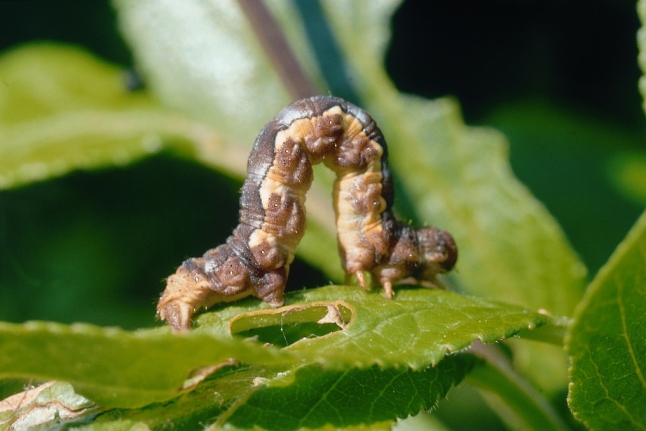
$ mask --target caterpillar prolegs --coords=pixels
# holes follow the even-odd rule
[[[361,287],[368,288],[363,271],[368,271],[383,287],[387,298],[393,298],[392,285],[402,282],[433,283],[436,274],[451,270],[457,261],[457,248],[451,234],[434,228],[414,228],[395,220],[392,210],[393,196],[392,178],[387,163],[387,148],[383,135],[367,112],[340,98],[316,96],[297,101],[286,107],[262,129],[255,142],[248,161],[248,175],[243,185],[240,199],[239,224],[224,244],[208,251],[200,258],[187,259],[167,281],[167,286],[158,303],[157,312],[177,333],[190,329],[192,315],[196,310],[223,301],[231,301],[251,295],[262,299],[273,307],[281,306],[290,265],[306,227],[305,196],[313,180],[312,165],[322,162],[336,173],[333,194],[339,249],[343,266],[348,277],[354,275]]]

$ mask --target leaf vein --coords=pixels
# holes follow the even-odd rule
[[[640,366],[635,354],[632,342],[628,334],[628,330],[626,320],[626,313],[622,295],[623,291],[623,285],[618,278],[617,272],[615,273],[615,280],[617,287],[618,305],[620,309],[620,313],[622,326],[622,335],[625,339],[631,359],[634,365],[636,374],[638,377],[643,387],[646,387],[646,380]]]
[[[602,379],[602,374],[597,364],[592,356],[590,356],[589,359],[591,363],[594,367],[597,375],[600,387],[604,390],[606,398],[613,403],[627,416],[631,423],[636,424],[640,429],[645,429],[630,413],[623,404],[622,404],[616,399],[611,396],[609,390],[605,385]]]

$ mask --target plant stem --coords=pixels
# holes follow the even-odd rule
[[[565,334],[569,320],[566,316],[559,318],[553,318],[546,324],[535,329],[526,329],[522,330],[517,334],[520,338],[525,339],[544,342],[559,346],[563,346]]]
[[[273,16],[262,0],[237,0],[251,26],[258,40],[291,97],[295,100],[319,94],[304,70],[300,65],[281,30]]]

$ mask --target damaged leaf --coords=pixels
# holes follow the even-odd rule
[[[27,429],[59,419],[67,421],[73,420],[101,410],[94,403],[74,392],[70,383],[50,381],[39,386],[14,395],[0,402],[0,429]]]
[[[3,353],[0,357],[0,378],[11,377],[27,377],[63,380],[73,384],[75,390],[103,407],[136,407],[173,398],[181,393],[187,379],[195,377],[194,372],[205,367],[229,363],[232,357],[249,364],[274,364],[289,361],[289,357],[276,350],[228,338],[193,333],[182,336],[176,336],[156,330],[130,332],[112,328],[105,329],[85,324],[66,325],[50,323],[32,322],[21,325],[0,322],[0,343]]]
[[[554,318],[518,307],[461,295],[449,291],[429,289],[398,289],[395,300],[389,300],[376,292],[367,293],[356,287],[342,286],[328,286],[287,295],[287,306],[273,310],[256,300],[242,301],[198,317],[196,332],[220,333],[226,330],[249,338],[257,334],[261,341],[289,346],[286,350],[320,362],[330,367],[353,366],[364,367],[378,364],[384,366],[405,366],[417,369],[439,362],[447,352],[456,352],[468,347],[475,339],[488,343],[514,336],[521,331],[531,332],[535,339],[542,326],[552,331],[561,324]],[[329,315],[329,306],[338,310],[345,327],[342,331],[337,323],[329,324],[330,330],[322,334],[296,330],[292,325],[316,324],[324,316]],[[287,338],[287,330],[300,336]]]
[[[0,323],[0,340],[4,355],[0,356],[0,377],[28,377],[64,380],[73,384],[76,391],[104,407],[137,407],[174,398],[217,370],[235,363],[265,367],[315,362],[328,369],[387,367],[421,369],[440,363],[447,353],[460,351],[476,340],[492,342],[531,328],[535,331],[550,321],[550,317],[520,308],[467,297],[446,291],[423,289],[399,289],[396,300],[387,300],[377,292],[367,293],[356,287],[332,286],[289,294],[286,307],[273,310],[259,300],[249,299],[199,316],[196,330],[180,336],[170,334],[168,328],[130,332],[112,328],[104,329],[88,325],[67,325],[34,322],[21,325]],[[346,328],[341,330],[338,322],[327,323],[325,317],[330,317],[330,308],[335,321],[337,312]],[[261,339],[268,336],[288,341],[284,344]],[[265,344],[290,345],[281,351]],[[294,325],[290,331],[285,331],[286,325]],[[238,335],[232,338],[230,329]]]

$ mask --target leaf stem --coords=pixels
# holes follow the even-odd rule
[[[262,0],[237,0],[251,26],[258,40],[291,97],[295,100],[319,94],[297,59],[290,47],[288,42],[270,11]]]
[[[520,338],[544,342],[559,346],[563,346],[565,334],[569,322],[569,318],[565,317],[560,318],[552,318],[545,324],[534,329],[523,329],[517,334]]]
[[[465,380],[470,384],[482,390],[486,402],[500,417],[510,429],[537,429],[568,430],[569,428],[546,398],[526,380],[515,371],[507,357],[494,347],[475,342],[469,352],[485,360],[473,368]]]

